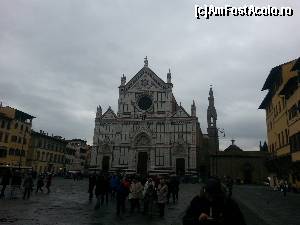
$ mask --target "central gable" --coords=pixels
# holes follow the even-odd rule
[[[132,90],[138,90],[157,89],[163,89],[161,90],[167,89],[167,87],[166,83],[153,72],[150,68],[146,67],[143,67],[125,86],[125,91]]]
[[[191,116],[185,111],[185,109],[181,106],[180,105],[178,110],[177,108],[177,110],[173,115],[172,117],[177,118],[186,118]]]
[[[101,119],[117,119],[117,117],[113,110],[112,110],[110,106],[107,111],[102,115]]]

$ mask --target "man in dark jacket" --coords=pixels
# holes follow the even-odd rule
[[[28,174],[24,181],[23,188],[24,186],[24,191],[23,200],[28,199],[29,199],[31,191],[32,191],[33,183],[33,179],[31,174]]]
[[[10,169],[8,169],[4,172],[6,173],[3,175],[1,183],[2,187],[1,194],[0,193],[0,198],[3,198],[4,196],[5,191],[7,184],[8,186],[10,181],[11,175]]]
[[[128,197],[129,191],[129,187],[130,185],[126,178],[124,178],[123,181],[120,181],[118,187],[115,189],[117,194],[116,196],[117,202],[117,215],[119,216],[121,212],[121,210],[123,214],[125,211],[125,202],[127,195]]]
[[[196,196],[192,201],[183,218],[183,225],[201,225],[205,224],[210,225],[246,225],[242,214],[236,202],[232,198],[228,198],[225,193],[222,189],[221,182],[216,178],[210,178],[204,187],[200,196]]]
[[[103,175],[99,175],[98,177],[97,175],[96,184],[95,193],[97,200],[97,202],[95,206],[95,209],[99,209],[101,205],[102,206],[104,202],[104,197],[106,189],[105,184],[104,176]]]
[[[92,173],[94,174],[90,174],[89,179],[89,186],[88,190],[89,194],[89,200],[92,200],[93,196],[94,186],[95,188],[96,182],[96,173]]]
[[[42,188],[44,185],[44,177],[41,175],[38,176],[37,184],[36,193],[38,193],[39,189],[43,194],[43,189]]]

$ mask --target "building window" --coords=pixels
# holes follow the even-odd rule
[[[282,130],[281,134],[282,140],[282,145],[284,146],[285,145],[284,134]]]
[[[120,147],[120,151],[119,164],[122,165],[127,165],[128,163],[127,157],[128,153],[128,148],[126,147]]]
[[[10,122],[8,122],[7,124],[7,128],[9,131],[10,127]]]
[[[1,126],[1,128],[4,128],[5,126],[5,121],[2,121]]]
[[[9,155],[15,155],[15,149],[11,148],[9,150]]]
[[[8,143],[8,139],[9,135],[7,134],[5,134],[4,142],[7,143]]]
[[[158,166],[163,166],[164,164],[164,153],[163,149],[158,148],[156,149],[155,150],[155,165]]]
[[[4,133],[0,131],[0,142],[2,142],[3,134]]]
[[[0,158],[5,158],[7,155],[7,150],[5,149],[0,149]]]
[[[11,135],[11,142],[17,142],[17,136],[13,135],[12,137]]]
[[[300,132],[299,132],[295,134],[290,137],[290,144],[291,152],[295,152],[300,151]]]
[[[297,104],[295,104],[289,109],[288,113],[289,111],[289,120],[290,120],[296,117],[298,113],[299,110],[298,109]]]
[[[15,129],[19,128],[18,127],[18,123],[16,121],[15,125]]]
[[[36,160],[39,160],[40,158],[40,153],[41,152],[37,151]]]
[[[27,141],[25,137],[23,140],[23,144],[26,145],[27,143]]]
[[[42,141],[40,139],[38,142],[38,147],[41,148],[42,146]]]

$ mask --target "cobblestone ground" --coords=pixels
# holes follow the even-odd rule
[[[87,225],[113,225],[117,224],[124,225],[142,224],[165,225],[177,225],[181,224],[181,219],[191,199],[199,193],[200,184],[181,184],[180,199],[178,203],[167,205],[164,219],[160,219],[157,214],[152,217],[145,216],[137,213],[132,214],[126,213],[120,218],[115,215],[116,209],[115,202],[113,201],[98,210],[94,210],[95,199],[89,203],[87,189],[88,184],[87,180],[77,181],[54,178],[53,181],[52,191],[49,195],[41,193],[37,194],[34,193],[30,199],[25,201],[21,199],[20,192],[17,199],[8,199],[0,200],[0,225],[12,224],[17,225],[50,225],[54,224],[61,225]],[[300,195],[288,193],[285,199],[280,192],[269,191],[266,187],[256,186],[235,186],[233,196],[238,201],[246,219],[248,225],[300,225]]]
[[[19,193],[18,199],[11,200],[11,199],[0,200],[0,224],[33,225],[31,224],[52,225],[52,224],[65,225],[69,224],[75,225],[79,224],[100,225],[131,224],[170,224],[174,225],[181,224],[181,219],[186,208],[193,197],[199,193],[200,184],[185,184],[181,185],[180,197],[179,203],[166,205],[165,218],[159,218],[157,214],[150,217],[137,213],[131,215],[127,212],[120,218],[116,216],[116,206],[114,201],[104,206],[98,210],[94,210],[95,199],[91,202],[88,201],[88,195],[87,190],[88,184],[87,180],[78,181],[66,180],[59,178],[54,178],[53,181],[52,191],[49,195],[40,193],[38,194],[33,193],[32,197],[28,200],[22,200]],[[127,202],[127,208],[130,206]]]

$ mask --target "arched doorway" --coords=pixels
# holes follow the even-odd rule
[[[148,167],[147,169],[148,157],[148,153],[146,152],[139,152],[138,155],[137,169],[137,173],[143,176],[147,176],[147,171]]]
[[[137,173],[143,176],[147,176],[148,170],[149,152],[150,154],[149,150],[151,147],[151,140],[148,134],[144,132],[143,132],[139,134],[138,134],[134,140],[134,147],[136,150],[136,169]]]
[[[102,170],[106,172],[109,170],[110,157],[108,156],[103,156],[102,163]]]
[[[185,173],[185,159],[183,158],[177,158],[176,161],[176,174],[179,175],[184,175]]]

